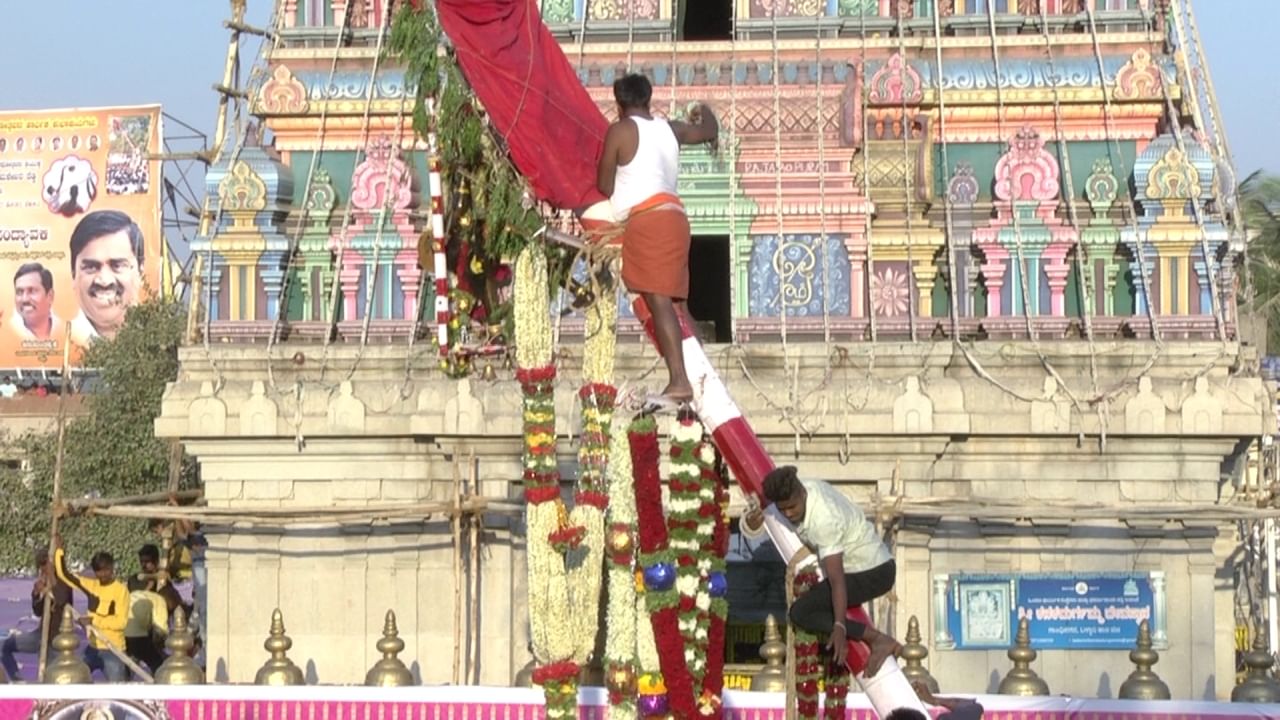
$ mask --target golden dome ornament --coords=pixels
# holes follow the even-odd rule
[[[177,685],[196,685],[205,683],[204,672],[191,657],[195,644],[195,639],[188,625],[186,615],[182,608],[177,608],[174,613],[173,626],[165,645],[170,654],[154,675],[156,684]]]
[[[286,653],[292,646],[292,640],[286,635],[281,612],[278,608],[273,611],[269,635],[263,646],[271,655],[255,676],[255,685],[282,686],[304,685],[305,681],[303,671],[289,659]]]
[[[91,671],[76,652],[80,643],[79,637],[75,634],[71,607],[65,607],[57,633],[52,640],[52,655],[44,671],[43,682],[49,684],[67,685],[72,684],[88,684],[92,682]]]
[[[758,653],[767,663],[751,679],[750,690],[758,692],[786,692],[787,686],[785,661],[787,652],[786,645],[782,640],[777,621],[771,613],[766,617],[764,641]]]
[[[1121,699],[1150,700],[1170,700],[1171,696],[1169,688],[1151,668],[1159,661],[1158,653],[1154,650],[1148,620],[1142,620],[1139,626],[1136,648],[1129,653],[1129,658],[1136,668],[1121,685],[1117,697]]]
[[[399,637],[395,614],[393,610],[388,610],[385,619],[383,637],[375,644],[382,656],[366,674],[365,686],[395,687],[415,685],[412,673],[398,657],[399,653],[404,650],[405,644]]]
[[[1030,645],[1029,620],[1024,617],[1019,622],[1014,645],[1006,654],[1013,663],[1013,667],[999,685],[997,692],[1003,695],[1028,696],[1049,696],[1049,689],[1046,682],[1030,667],[1038,654]]]

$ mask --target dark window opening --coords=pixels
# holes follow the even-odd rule
[[[730,244],[728,236],[693,236],[689,259],[690,279],[688,306],[691,315],[702,326],[710,325],[714,328],[701,333],[703,340],[719,343],[732,342],[732,321]]]
[[[725,40],[732,40],[734,5],[733,0],[686,0],[680,4],[682,17],[680,25],[681,39],[694,41]]]

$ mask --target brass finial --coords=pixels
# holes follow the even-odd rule
[[[1280,703],[1280,682],[1273,677],[1270,671],[1274,661],[1268,650],[1264,632],[1256,631],[1251,651],[1245,654],[1243,660],[1247,669],[1245,679],[1232,692],[1230,701],[1244,703]]]
[[[75,633],[73,629],[72,609],[68,606],[64,610],[58,631],[51,642],[53,654],[45,669],[43,682],[53,684],[88,684],[92,682],[90,669],[76,653],[80,643],[79,637]]]
[[[195,644],[194,638],[187,624],[187,619],[183,608],[177,608],[174,613],[173,628],[166,642],[166,648],[170,654],[154,675],[156,684],[179,685],[205,684],[204,671],[190,658]]]
[[[292,640],[286,635],[281,612],[278,608],[273,611],[269,636],[264,643],[264,647],[271,655],[255,676],[255,684],[273,686],[305,685],[304,673],[285,655],[292,646]]]
[[[1037,657],[1037,652],[1030,647],[1029,622],[1027,618],[1021,618],[1019,623],[1014,645],[1006,654],[1013,662],[1013,667],[1001,682],[998,689],[998,694],[1022,696],[1043,696],[1049,694],[1049,687],[1029,666]]]
[[[1153,649],[1148,620],[1143,620],[1139,626],[1136,648],[1130,652],[1129,657],[1136,667],[1120,687],[1118,695],[1119,699],[1152,700],[1166,700],[1171,699],[1169,688],[1151,668],[1159,661],[1158,653]]]
[[[410,686],[414,684],[411,672],[397,656],[405,647],[405,643],[399,638],[394,610],[388,610],[384,626],[383,637],[377,642],[376,647],[384,656],[376,662],[366,675],[365,685],[387,687]]]
[[[779,631],[778,624],[774,616],[771,614],[766,617],[764,641],[759,651],[766,664],[752,679],[750,686],[751,691],[774,692],[785,692],[787,688],[785,659],[787,650]]]
[[[904,661],[902,669],[903,673],[911,683],[921,682],[933,693],[938,693],[940,689],[938,683],[931,675],[923,663],[924,659],[928,657],[928,648],[923,644],[917,617],[913,615],[909,619],[908,628],[901,656]]]

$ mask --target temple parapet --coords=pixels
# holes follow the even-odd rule
[[[673,42],[689,19],[673,1],[545,0],[540,9],[552,30],[567,37],[566,56],[606,116],[614,112],[610,85],[628,67],[653,79],[655,112],[680,118],[694,99],[714,105],[725,129],[719,157],[698,148],[684,151],[681,181],[697,246],[693,268],[698,306],[714,307],[720,340],[780,335],[784,315],[791,339],[815,338],[1088,337],[1235,338],[1235,266],[1241,245],[1215,196],[1232,191],[1203,132],[1185,132],[1176,143],[1168,128],[1198,118],[1196,77],[1178,55],[1161,0],[1116,0],[1086,11],[1076,0],[997,3],[994,18],[954,0],[912,2],[752,0],[735,5],[736,41]],[[213,253],[202,295],[214,299],[210,331],[225,334],[405,338],[436,319],[418,312],[437,279],[417,251],[427,212],[425,144],[411,132],[412,90],[392,58],[377,59],[381,3],[352,0],[290,0],[281,4],[283,32],[251,101],[271,144],[245,153],[270,153],[273,195],[252,212],[228,195],[214,241],[197,240],[196,251]],[[213,193],[248,193],[232,161],[227,153],[211,175]],[[449,275],[466,267],[454,260],[462,240],[449,238]],[[359,199],[371,192],[398,199],[385,209]],[[444,198],[446,226],[455,230],[452,198]],[[402,195],[372,189],[379,174]]]

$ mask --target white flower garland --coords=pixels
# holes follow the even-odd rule
[[[610,563],[608,574],[608,598],[605,658],[607,673],[609,665],[632,665],[636,679],[641,673],[637,660],[637,635],[639,626],[647,628],[652,645],[652,631],[646,614],[640,615],[637,608],[643,608],[643,599],[637,595],[634,573],[634,549],[630,566]],[[606,470],[610,499],[608,514],[608,525],[627,525],[634,543],[636,524],[636,512],[630,452],[626,424],[617,423],[612,426],[610,436],[610,460]],[[621,705],[609,705],[608,720],[634,720],[638,717],[635,701]],[[656,659],[656,646],[652,652]]]
[[[541,665],[568,659],[573,655],[574,647],[573,637],[566,629],[571,620],[572,613],[568,599],[568,581],[563,556],[553,548],[548,539],[549,535],[558,528],[560,505],[557,501],[528,505],[526,548],[528,566],[531,639],[535,657]]]
[[[616,349],[616,331],[618,311],[618,301],[616,289],[602,293],[586,311],[583,374],[584,383],[611,383],[614,373],[614,365]]]
[[[594,650],[598,626],[598,612],[603,572],[603,555],[605,539],[604,512],[599,508],[579,502],[570,513],[570,521],[572,525],[584,527],[587,531],[577,551],[580,556],[585,549],[585,557],[575,558],[574,568],[568,572],[568,589],[570,602],[564,604],[570,615],[564,628],[569,629],[568,635],[574,646],[572,659],[580,665],[585,664]]]
[[[516,362],[519,367],[527,369],[541,368],[550,364],[552,356],[552,332],[548,288],[548,272],[545,254],[541,246],[530,242],[519,254],[516,259],[513,295],[516,349]]]

